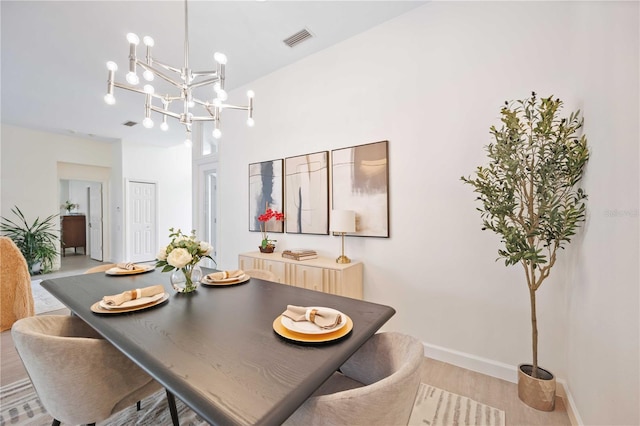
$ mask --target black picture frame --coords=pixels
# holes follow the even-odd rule
[[[332,188],[332,209],[343,210],[351,210],[356,212],[356,232],[345,235],[388,238],[390,234],[389,229],[389,175],[388,140],[333,150],[331,154]]]

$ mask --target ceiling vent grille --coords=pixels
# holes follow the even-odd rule
[[[292,35],[284,40],[283,41],[286,45],[292,48],[297,45],[313,37],[313,35],[306,29],[304,29]]]
[[[132,127],[138,124],[137,122],[129,121],[123,123],[124,126]]]

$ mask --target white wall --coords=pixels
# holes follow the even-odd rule
[[[130,143],[123,143],[123,174],[124,180],[134,180],[152,182],[156,183],[156,194],[158,210],[158,248],[169,243],[169,227],[179,228],[188,234],[192,228],[192,190],[191,167],[191,149],[181,144],[175,147],[161,149],[154,147]]]
[[[11,217],[11,208],[17,204],[31,222],[37,216],[42,218],[60,212],[60,198],[59,179],[84,180],[106,180],[104,206],[105,217],[104,230],[104,261],[121,261],[125,259],[124,222],[125,213],[124,188],[126,179],[154,181],[158,184],[159,245],[168,239],[168,228],[173,226],[191,229],[191,152],[183,146],[176,148],[163,148],[139,145],[129,141],[113,143],[104,143],[91,140],[10,126],[2,125],[0,152],[1,161],[0,212],[2,216]],[[92,173],[100,178],[92,179]]]
[[[111,151],[113,147],[109,144],[76,137],[26,129],[2,124],[1,133],[2,142],[1,151],[2,172],[0,194],[2,216],[12,218],[11,208],[16,204],[22,211],[30,223],[38,216],[42,219],[52,214],[60,214],[60,196],[59,179],[87,179],[95,166],[102,171],[111,167]],[[70,167],[60,169],[61,165]],[[60,174],[63,169],[64,174]]]
[[[255,250],[260,234],[248,232],[248,191],[247,166],[251,163],[389,139],[390,179],[390,238],[346,238],[346,254],[365,263],[365,299],[394,306],[398,312],[385,327],[414,335],[427,344],[503,366],[531,362],[528,295],[521,267],[506,268],[496,260],[499,239],[483,231],[471,188],[459,181],[486,161],[483,147],[490,142],[489,126],[498,123],[499,109],[505,100],[527,97],[533,89],[543,96],[554,95],[564,99],[566,113],[581,107],[586,117],[586,128],[593,154],[584,188],[590,195],[589,222],[574,244],[563,252],[552,275],[539,291],[540,364],[567,381],[584,423],[638,424],[638,204],[638,4],[621,2],[472,2],[435,2],[418,9],[250,84],[256,94],[255,129],[245,129],[243,117],[224,116],[224,139],[220,142],[221,267],[235,267],[239,252]],[[278,248],[313,247],[326,256],[336,256],[341,245],[335,236],[278,235]],[[609,218],[602,211],[617,208],[630,213],[623,217]],[[230,100],[241,99],[247,87],[231,92]]]

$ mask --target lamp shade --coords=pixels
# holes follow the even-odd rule
[[[332,210],[331,215],[331,231],[336,232],[356,232],[355,212],[350,210]]]

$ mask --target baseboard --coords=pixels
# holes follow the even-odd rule
[[[425,356],[440,361],[483,374],[513,383],[517,383],[517,366],[515,366],[489,359],[423,342]],[[563,398],[567,411],[572,426],[584,425],[580,417],[565,379],[557,379],[557,396]]]

